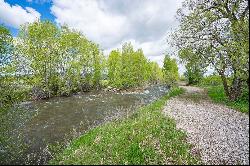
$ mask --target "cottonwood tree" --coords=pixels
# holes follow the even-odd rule
[[[59,60],[59,56],[57,56],[57,42],[59,31],[57,27],[52,23],[48,21],[40,22],[36,22],[24,25],[20,30],[19,37],[20,41],[17,46],[19,50],[18,56],[22,56],[24,60],[28,60],[30,69],[28,72],[30,84],[43,89],[47,94],[49,98],[53,90],[52,87],[54,87],[54,80],[56,76],[57,64]]]
[[[147,82],[155,84],[163,82],[163,74],[162,70],[157,63],[158,62],[151,62],[149,61],[147,66],[149,67],[146,70],[147,74],[147,78],[149,81]]]
[[[122,83],[121,72],[122,68],[121,53],[120,54],[119,50],[112,50],[108,58],[108,76],[110,85],[117,87],[122,87]]]
[[[18,68],[22,74],[28,75],[25,82],[31,86],[40,89],[45,93],[45,97],[49,97],[57,95],[69,95],[73,92],[80,91],[80,90],[85,91],[98,86],[100,81],[103,68],[102,63],[104,58],[97,44],[90,41],[78,31],[70,29],[66,26],[57,26],[49,21],[38,21],[33,23],[27,24],[22,27],[19,34],[18,41],[16,44],[16,52],[15,57]]]
[[[110,85],[120,88],[127,88],[131,87],[142,86],[146,84],[155,83],[162,81],[162,71],[160,67],[159,67],[157,63],[149,62],[151,61],[147,60],[141,48],[135,51],[131,43],[124,43],[122,47],[122,50],[112,50],[108,58],[108,76]]]
[[[176,60],[177,59],[173,59],[167,54],[166,53],[163,64],[163,68],[162,71],[163,69],[164,78],[166,83],[171,85],[173,84],[178,80],[179,76],[178,72],[178,68]]]
[[[221,77],[226,95],[227,95],[230,100],[236,100],[241,94],[243,85],[249,78],[249,25],[249,8],[247,0],[187,0],[183,2],[182,8],[177,11],[177,18],[179,19],[180,23],[179,29],[172,34],[172,44],[179,49],[192,49],[194,53],[189,55],[188,59],[199,59],[199,62],[205,64],[213,66],[216,71],[218,72]],[[229,77],[232,78],[230,82]]]

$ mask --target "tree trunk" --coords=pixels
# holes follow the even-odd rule
[[[236,100],[241,96],[242,92],[243,81],[239,78],[234,78],[232,85],[230,89],[230,95],[229,99],[232,101],[235,101]]]
[[[228,85],[226,75],[225,77],[224,73],[220,73],[220,74],[222,81],[225,93],[228,98],[230,98],[230,93]]]

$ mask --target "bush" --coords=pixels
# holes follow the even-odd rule
[[[217,86],[222,85],[222,81],[220,76],[216,75],[213,75],[209,76],[203,77],[200,83],[200,85],[205,86]]]

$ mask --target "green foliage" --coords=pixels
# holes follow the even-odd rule
[[[186,70],[184,74],[188,81],[189,86],[190,85],[194,85],[200,83],[200,80],[201,82],[203,76],[203,72],[200,69],[200,68],[195,65],[190,65],[190,63],[189,63],[185,65],[186,69]]]
[[[191,49],[181,49],[180,51],[179,49],[178,55],[183,63],[185,63],[185,66],[186,70],[184,74],[188,82],[188,84],[194,85],[199,83],[201,81],[204,74],[206,70],[206,66],[203,65],[205,64],[200,63],[198,58],[194,58],[196,57],[194,53]]]
[[[184,91],[178,88],[176,89],[172,89],[169,94],[148,106],[143,107],[134,114],[126,119],[111,122],[92,130],[75,140],[60,154],[49,163],[52,164],[126,164],[165,164],[169,162],[172,164],[195,164],[200,162],[190,154],[190,145],[186,143],[185,139],[186,137],[185,133],[176,129],[175,122],[171,119],[164,116],[161,111],[165,104],[167,99],[172,96],[176,96]]]
[[[61,27],[58,27],[49,21],[43,21],[24,25],[20,31],[19,37],[16,46],[16,56],[15,56],[17,68],[19,69],[18,73],[22,73],[27,76],[25,80],[26,84],[42,94],[42,98],[45,98],[58,95],[69,95],[74,92],[82,90],[83,91],[99,87],[103,69],[104,58],[97,45],[89,40],[78,31],[72,30],[65,26]]]
[[[179,78],[180,81],[187,81],[186,77],[184,75],[180,75]]]
[[[225,93],[224,89],[222,85],[218,85],[220,86],[208,86],[207,89],[209,97],[215,102],[220,103],[226,104],[227,105],[234,109],[238,110],[244,113],[249,113],[249,92],[248,88],[244,88],[242,95],[235,101],[230,101],[225,94]]]
[[[154,83],[158,83],[163,82],[164,78],[163,79],[163,74],[162,70],[156,62],[149,62],[147,66],[146,66],[147,68],[146,70],[147,74],[146,72],[146,77],[147,81],[149,78],[149,82]]]
[[[111,86],[118,87],[122,87],[122,65],[121,52],[120,54],[119,50],[112,50],[108,58],[108,75],[109,81]]]
[[[125,43],[124,45],[123,43],[122,51],[116,50],[111,51],[111,52],[108,58],[108,76],[110,83],[110,85],[116,87],[121,88],[125,88],[141,86],[144,84],[149,83],[157,83],[161,81],[162,79],[162,73],[160,68],[157,63],[151,62],[148,61],[144,55],[142,50],[140,48],[136,51],[134,51],[133,46],[129,43]]]
[[[190,60],[193,62],[197,61],[198,64],[206,66],[209,65],[214,68],[217,73],[221,76],[226,95],[231,100],[237,100],[237,98],[241,96],[242,91],[242,87],[247,80],[249,80],[249,9],[247,0],[238,0],[234,1],[230,0],[226,1],[221,1],[215,0],[205,1],[193,0],[195,1],[186,0],[183,4],[182,8],[178,10],[178,18],[181,23],[178,30],[177,30],[172,34],[173,44],[180,50],[190,49],[193,53],[189,58],[188,63]],[[232,81],[227,79],[232,78]]]
[[[13,77],[14,69],[13,65],[12,64],[12,59],[10,55],[12,54],[13,50],[13,39],[8,29],[2,25],[0,25],[0,95],[0,111],[6,109],[6,107],[7,107],[12,104],[16,101],[16,99],[14,95],[15,88],[13,85],[15,78]]]
[[[2,25],[0,25],[0,56],[1,54],[0,59],[0,64],[1,70],[0,70],[2,75],[7,74],[5,73],[7,69],[6,70],[6,65],[8,65],[11,61],[11,59],[10,54],[12,53],[13,45],[12,40],[13,40],[11,35],[8,29]]]
[[[222,85],[222,81],[220,76],[218,75],[209,75],[211,76],[207,76],[203,78],[202,79],[199,85],[204,86],[215,86]]]
[[[163,67],[163,71],[164,77],[166,83],[171,85],[177,83],[175,82],[179,79],[178,68],[177,64],[176,59],[171,59],[169,55],[165,55]]]

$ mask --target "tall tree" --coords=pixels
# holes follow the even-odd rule
[[[121,52],[120,54],[119,50],[112,50],[108,58],[108,77],[111,85],[117,87],[122,87],[122,80],[121,76],[122,72],[121,69],[122,71],[122,67]]]
[[[0,26],[0,74],[1,72],[0,78],[4,78],[4,76],[10,74],[10,65],[12,61],[13,60],[11,54],[12,56],[13,50],[13,38],[9,31],[5,26],[1,25]]]
[[[177,64],[176,59],[172,59],[168,54],[166,54],[164,59],[163,68],[164,77],[166,82],[167,83],[172,85],[173,84],[178,80],[179,76],[178,72],[178,68]]]
[[[243,83],[249,79],[249,8],[247,0],[223,0],[225,1],[217,0],[204,1],[196,0],[186,0],[183,4],[182,8],[178,10],[178,18],[180,21],[180,28],[172,35],[173,39],[173,43],[178,49],[191,48],[194,52],[190,58],[199,59],[201,63],[211,65],[220,75],[223,83],[226,95],[232,100],[236,100],[241,95]],[[229,77],[233,78],[231,83]]]
[[[58,28],[52,23],[48,21],[42,22],[37,22],[23,26],[19,33],[19,37],[21,41],[19,46],[20,50],[20,55],[24,56],[24,59],[28,60],[30,64],[30,69],[29,73],[24,73],[30,75],[29,79],[31,80],[31,84],[35,85],[45,91],[49,97],[51,96],[53,84],[56,83],[53,80],[56,75],[57,63],[59,56],[56,56],[58,46],[56,40],[57,42],[59,32]]]

